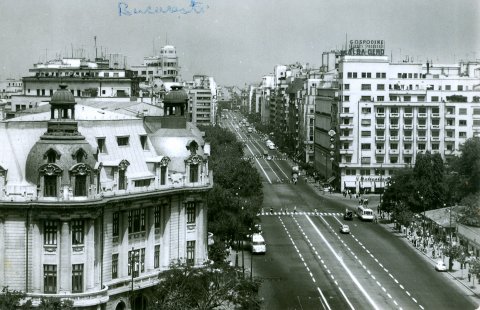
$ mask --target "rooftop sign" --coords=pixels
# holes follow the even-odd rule
[[[383,56],[385,49],[384,40],[350,40],[350,43],[348,51],[348,55],[375,56]]]

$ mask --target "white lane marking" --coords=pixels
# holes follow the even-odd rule
[[[325,297],[319,287],[317,287],[317,289],[319,292],[323,300],[327,307],[327,308],[331,310],[331,309]]]
[[[352,280],[374,309],[379,309],[378,307],[373,300],[358,281],[357,279],[334,250],[330,244],[319,230],[314,224],[312,220],[307,216],[305,216],[317,233],[320,236],[331,252],[347,273]]]

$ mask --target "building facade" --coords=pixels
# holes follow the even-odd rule
[[[12,289],[26,292],[34,305],[38,305],[42,297],[59,297],[71,299],[77,309],[130,309],[133,301],[136,309],[145,309],[148,301],[148,288],[158,283],[158,275],[169,268],[171,262],[182,262],[197,267],[207,261],[207,216],[206,195],[212,186],[212,175],[208,168],[209,146],[204,143],[201,132],[186,120],[188,97],[185,91],[175,88],[164,97],[164,116],[141,118],[85,106],[77,106],[72,93],[63,86],[52,95],[48,111],[14,118],[0,123],[0,141],[3,146],[0,156],[0,282]]]
[[[340,159],[341,189],[349,189],[356,192],[381,192],[386,185],[387,179],[398,169],[414,165],[417,154],[425,152],[438,153],[447,161],[450,156],[458,155],[460,146],[468,138],[480,135],[480,62],[472,62],[446,65],[442,64],[390,63],[387,56],[359,56],[343,55],[340,60],[338,73],[340,86],[339,98]]]

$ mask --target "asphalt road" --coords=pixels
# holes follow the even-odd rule
[[[356,218],[352,221],[345,222],[340,214],[347,208],[341,201],[335,201],[330,195],[320,195],[301,179],[296,184],[290,183],[291,165],[282,155],[275,151],[269,151],[275,158],[267,161],[262,154],[267,149],[261,138],[255,133],[247,135],[246,130],[238,126],[239,116],[236,122],[230,117],[222,123],[236,133],[238,137],[245,140],[245,152],[253,161],[264,180],[264,215],[261,215],[263,234],[267,243],[267,254],[252,257],[254,276],[263,280],[260,293],[264,300],[264,309],[476,309],[476,303],[463,291],[446,279],[446,275],[436,272],[419,254],[382,226],[371,222],[363,222]],[[348,224],[351,230],[351,234],[339,234],[339,227],[342,222]],[[270,208],[275,213],[270,215]],[[284,214],[287,209],[291,214]],[[296,208],[296,215],[291,213]]]

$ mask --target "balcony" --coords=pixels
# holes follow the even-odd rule
[[[399,125],[397,124],[391,124],[390,123],[389,128],[392,129],[398,130],[399,129]]]
[[[438,136],[431,136],[431,141],[435,141],[436,142],[440,141],[440,137]]]
[[[413,141],[413,138],[410,136],[404,136],[403,139],[403,141],[410,142],[408,141]]]
[[[453,142],[456,140],[455,137],[449,137],[445,136],[444,140],[446,141]]]
[[[424,136],[418,136],[417,139],[417,141],[427,141],[427,138]]]
[[[349,141],[353,140],[353,136],[340,136],[339,139],[341,141]]]
[[[340,117],[343,118],[353,118],[354,116],[354,114],[352,113],[340,113]]]
[[[376,124],[375,127],[377,129],[385,129],[385,124]]]
[[[341,154],[353,154],[353,150],[347,149],[340,149],[339,152]]]
[[[453,150],[445,149],[444,152],[445,155],[455,155],[455,151]]]
[[[385,141],[385,136],[376,136],[375,139],[377,141]]]
[[[413,153],[414,152],[410,149],[404,149],[403,152],[403,154],[408,155],[412,155]]]
[[[450,129],[454,130],[455,129],[455,125],[453,124],[446,124],[445,127],[445,129],[448,129],[446,130]]]
[[[385,117],[385,113],[383,112],[378,112],[374,115],[376,115],[376,117],[380,118],[384,118]]]
[[[431,116],[433,118],[440,118],[440,113],[432,113]]]
[[[376,155],[384,155],[385,153],[385,149],[376,149],[375,152]]]
[[[339,127],[340,125],[340,129],[349,129],[353,128],[353,124],[340,124]]]
[[[419,129],[423,130],[427,129],[427,125],[417,125],[417,129]]]
[[[392,141],[399,141],[399,136],[390,136],[389,140]]]
[[[455,118],[455,114],[453,113],[447,113],[449,112],[445,113],[445,118]]]
[[[411,125],[404,125],[403,128],[408,130],[412,130],[413,129],[413,125],[409,124]]]
[[[431,154],[439,154],[440,152],[440,150],[431,150]]]
[[[392,112],[389,114],[390,118],[398,118],[399,117],[399,113],[397,112]]]
[[[69,299],[73,301],[75,307],[88,307],[95,306],[106,303],[109,299],[108,291],[108,287],[106,285],[103,289],[96,291],[82,293],[60,294],[50,294],[32,293],[28,293],[26,297],[30,297],[33,305],[38,306],[43,298],[55,297],[59,297]]]
[[[418,113],[417,116],[419,118],[427,118],[427,113]]]
[[[404,118],[412,118],[413,117],[413,113],[405,113],[403,114]]]
[[[431,129],[433,130],[437,130],[440,129],[440,125],[431,125]]]
[[[399,153],[399,150],[397,149],[390,149],[389,152],[389,154],[396,155],[400,154]]]

